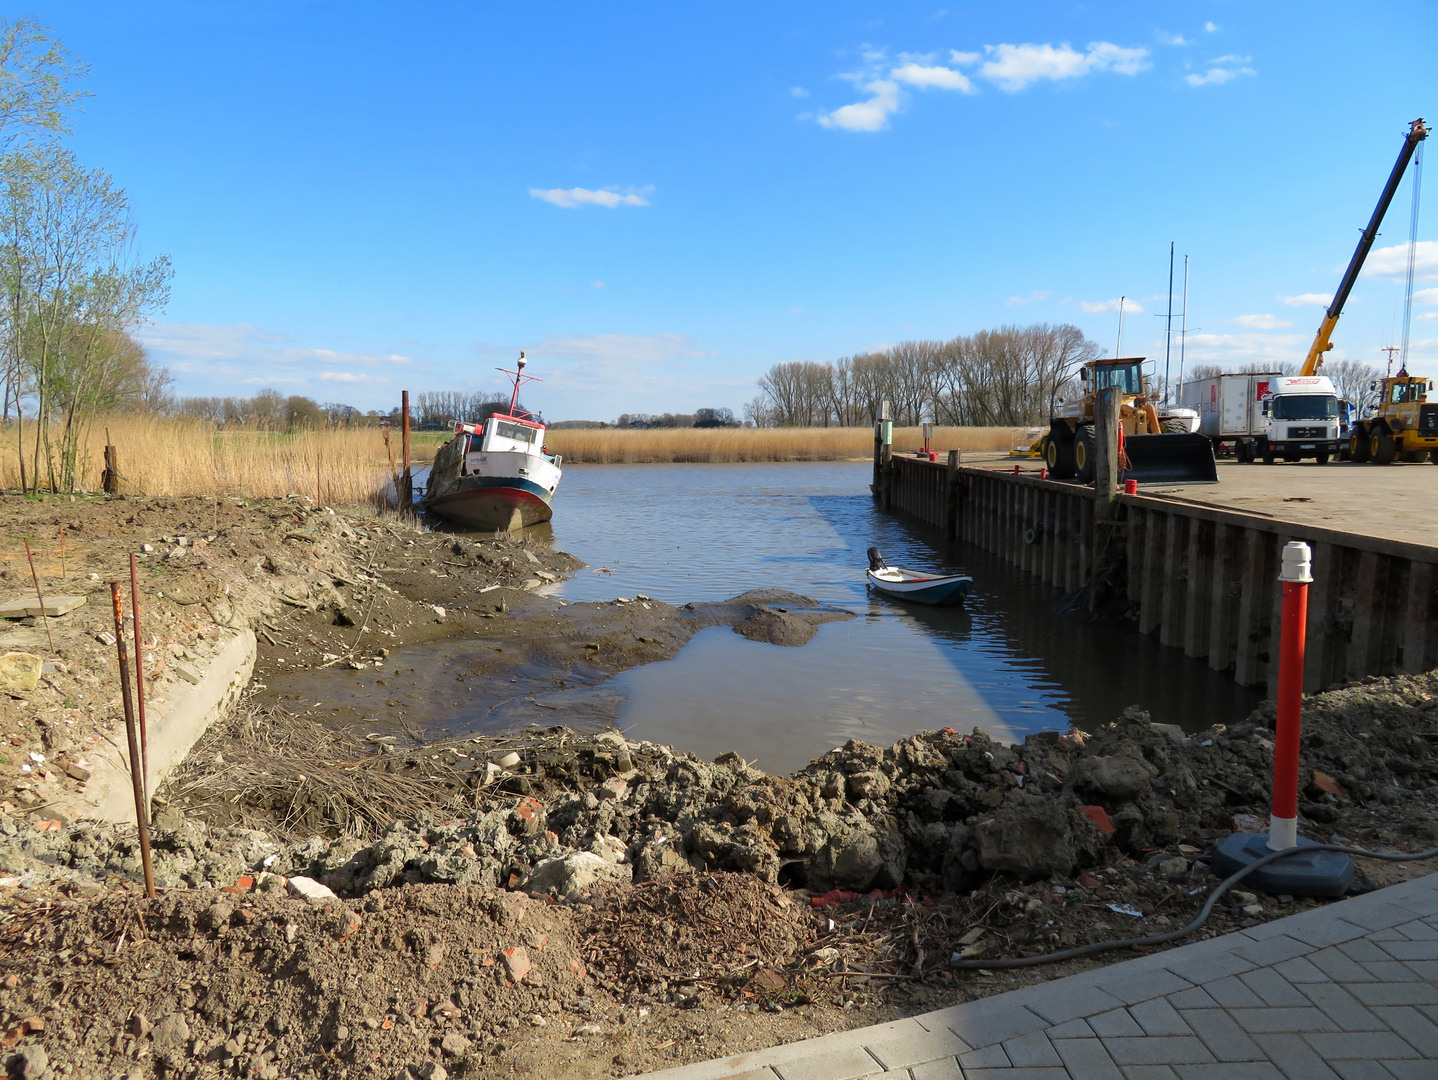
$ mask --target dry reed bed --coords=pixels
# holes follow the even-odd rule
[[[705,463],[746,462],[829,461],[871,458],[874,434],[871,428],[835,428],[721,429],[566,429],[546,434],[551,451],[562,454],[566,462],[611,464],[678,462]],[[930,445],[941,450],[958,449],[969,451],[1008,450],[1015,436],[1015,428],[942,427],[936,428]],[[920,428],[901,428],[894,431],[895,452],[912,451],[923,445]]]
[[[390,462],[381,430],[372,428],[307,431],[292,434],[237,428],[219,430],[210,423],[189,419],[118,415],[97,420],[81,452],[79,472],[81,490],[100,490],[105,432],[116,447],[124,491],[157,496],[209,495],[247,497],[277,497],[296,492],[334,504],[374,503],[389,482]],[[571,429],[548,432],[548,446],[569,464],[832,461],[869,458],[874,439],[870,428],[816,428],[812,429]],[[976,451],[1008,449],[1015,435],[1012,428],[937,428],[931,446]],[[0,427],[0,490],[20,488],[17,424]],[[412,457],[416,463],[426,463],[448,435],[417,432],[412,439]],[[897,452],[919,448],[923,438],[918,428],[895,429],[894,446]],[[391,433],[393,455],[400,456],[398,431]],[[28,447],[34,428],[26,423],[24,435]]]

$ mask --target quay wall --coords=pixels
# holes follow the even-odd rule
[[[1368,676],[1438,668],[1438,547],[1283,521],[1165,495],[1119,495],[1112,504],[1096,499],[1093,487],[996,470],[961,466],[955,452],[947,463],[886,455],[876,463],[874,493],[881,506],[916,518],[994,554],[1068,593],[1096,584],[1125,598],[1136,613],[1139,631],[1226,672],[1242,685],[1275,691],[1282,588],[1277,580],[1282,547],[1291,540],[1305,541],[1312,547],[1314,583],[1309,587],[1305,692]]]

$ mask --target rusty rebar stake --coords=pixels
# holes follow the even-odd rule
[[[65,526],[61,525],[59,531],[60,557],[62,568],[62,582],[66,577],[65,540]]]
[[[130,553],[131,605],[135,645],[136,698],[138,706],[138,715],[141,765],[145,796],[148,804],[148,748],[146,708],[143,669],[143,643],[138,597],[137,567],[135,553]]]
[[[40,607],[39,618],[45,627],[51,653],[54,653],[53,639],[45,613],[45,604],[30,548],[26,539],[24,545]]]
[[[144,784],[139,768],[141,763],[131,698],[129,667],[125,644],[123,602],[120,581],[110,581],[110,586],[120,677],[122,701],[126,730],[144,877],[147,897],[156,897],[151,859],[150,841],[145,803]]]

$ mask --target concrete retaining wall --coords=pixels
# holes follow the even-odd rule
[[[148,789],[152,794],[210,726],[231,707],[250,680],[256,657],[256,636],[248,628],[229,640],[209,661],[198,684],[176,684],[168,698],[147,702],[148,752]],[[88,754],[93,769],[83,791],[67,802],[55,804],[55,810],[66,818],[132,823],[136,812],[124,730],[122,725],[110,734],[111,743]]]
[[[1314,583],[1309,590],[1305,690],[1311,692],[1364,676],[1426,671],[1438,666],[1438,547],[1282,521],[1177,498],[1148,495],[1120,495],[1110,521],[1098,513],[1092,488],[998,471],[894,456],[876,476],[875,496],[885,505],[970,542],[1068,592],[1089,584],[1096,572],[1107,573],[1138,611],[1139,630],[1231,674],[1239,684],[1276,690],[1281,588],[1277,580],[1281,549],[1293,539],[1312,546]]]

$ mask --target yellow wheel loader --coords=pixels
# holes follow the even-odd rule
[[[1114,385],[1120,389],[1120,421],[1124,434],[1124,460],[1120,461],[1120,482],[1131,478],[1141,483],[1185,483],[1218,482],[1211,440],[1190,430],[1188,420],[1177,418],[1162,420],[1145,388],[1142,371],[1143,357],[1096,360],[1083,366],[1077,391],[1057,404],[1044,443],[1044,457],[1050,477],[1057,479],[1075,478],[1082,483],[1092,483],[1095,476],[1095,444],[1094,409],[1098,391]]]
[[[1434,382],[1424,377],[1409,376],[1404,370],[1381,381],[1383,390],[1374,415],[1353,423],[1350,439],[1350,452],[1352,461],[1390,464],[1396,461],[1419,462],[1430,460],[1438,465],[1438,399],[1430,404],[1429,397],[1434,391]]]

